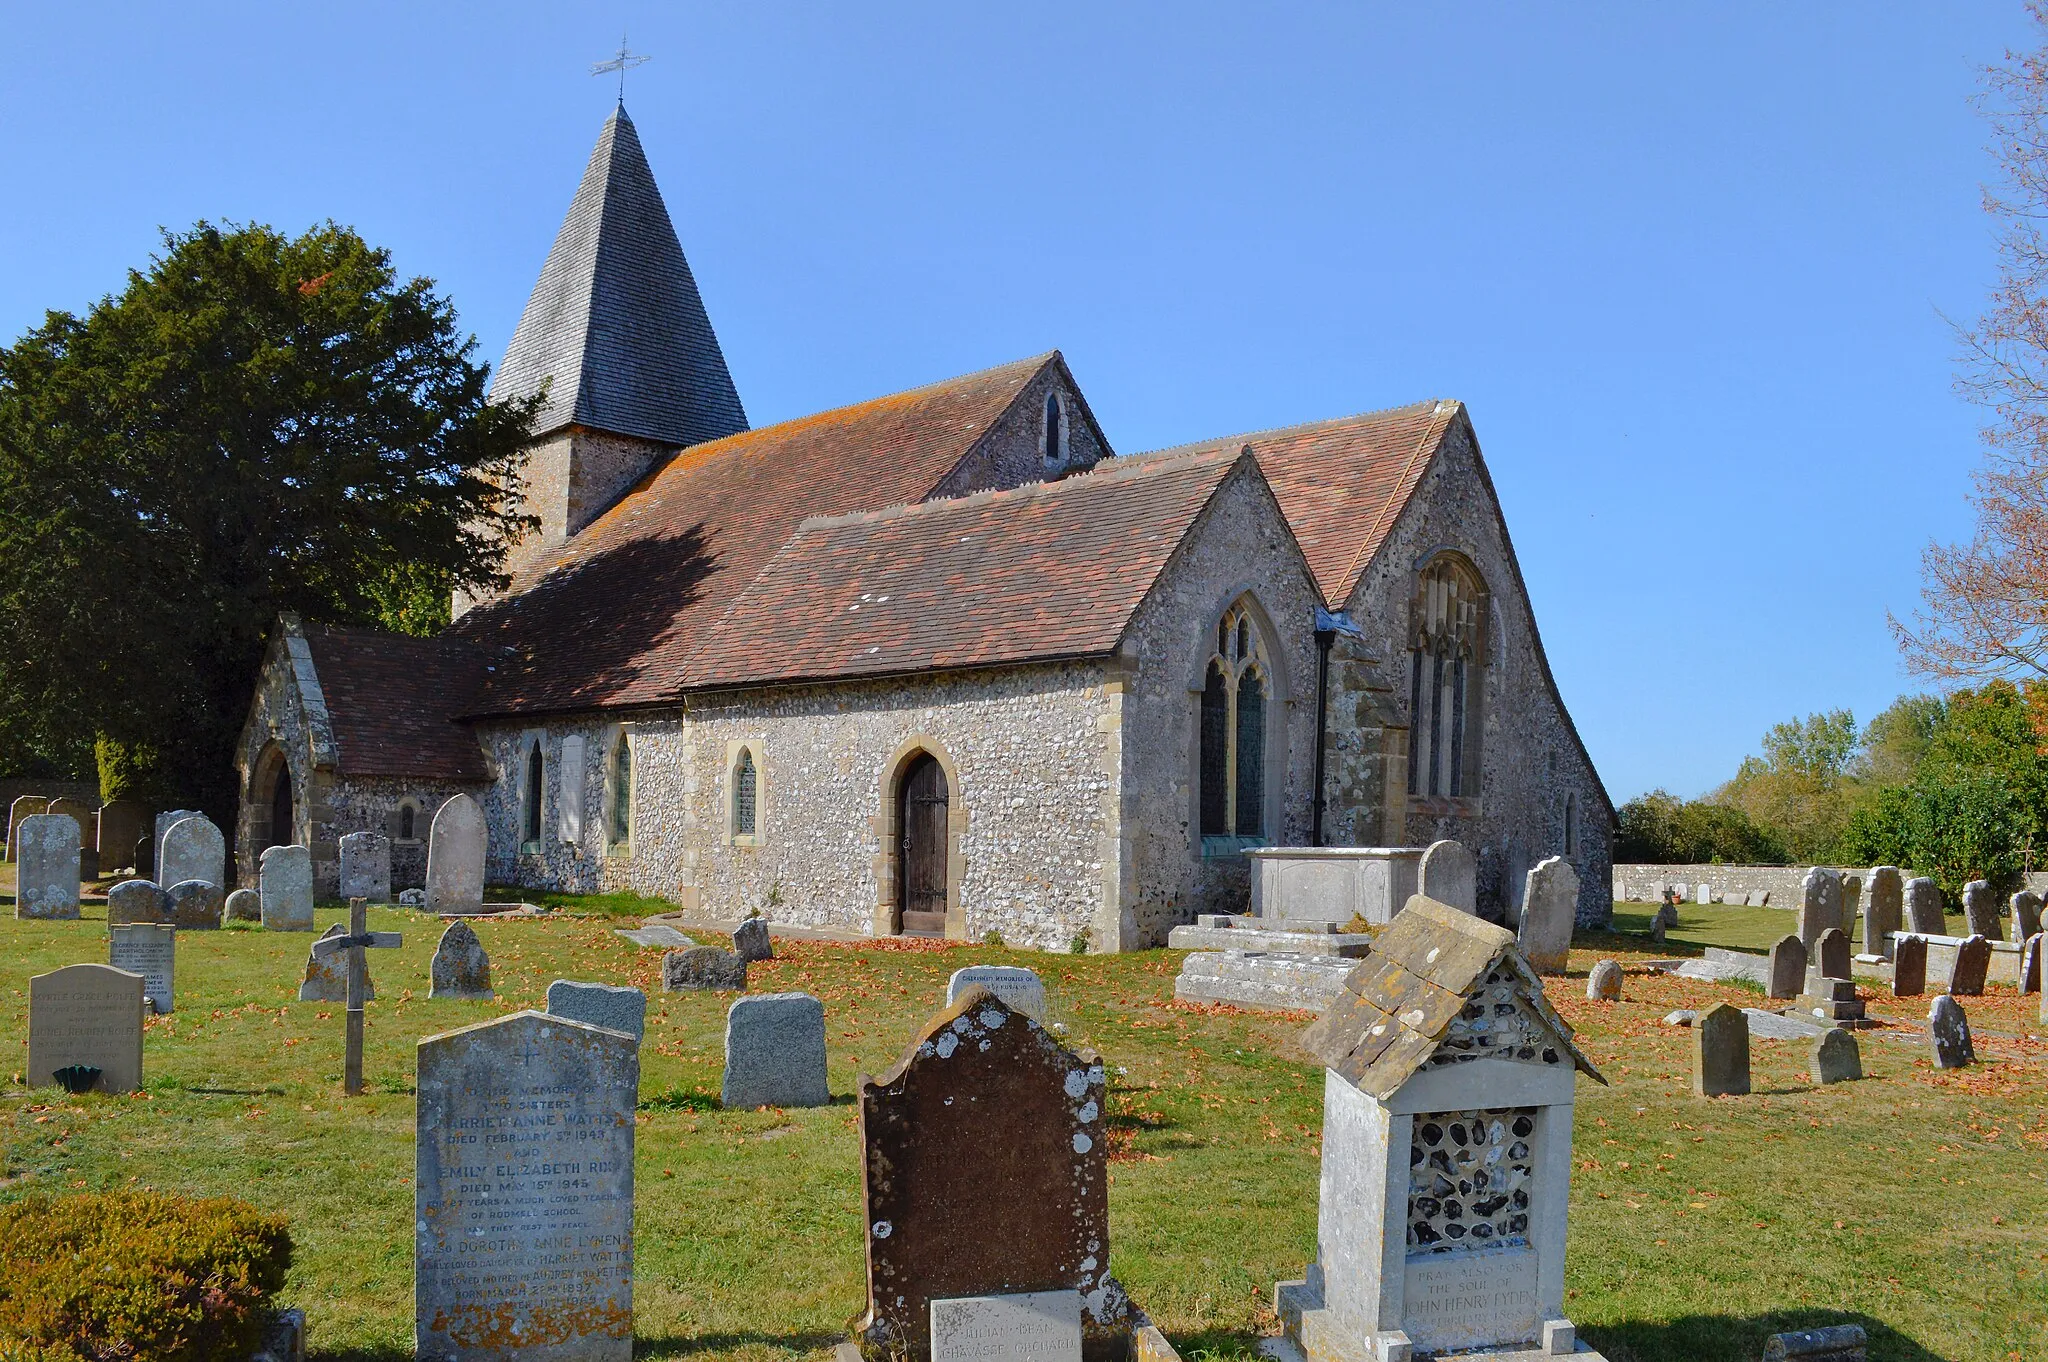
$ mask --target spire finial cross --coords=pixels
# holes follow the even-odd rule
[[[617,72],[619,77],[618,101],[622,107],[625,72],[629,69],[645,63],[652,58],[646,55],[632,53],[627,46],[625,35],[622,31],[621,43],[615,55],[609,60],[593,64],[590,74],[594,76]]]

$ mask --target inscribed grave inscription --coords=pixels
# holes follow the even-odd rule
[[[1540,1329],[1537,1290],[1537,1253],[1528,1247],[1435,1255],[1416,1255],[1407,1259],[1403,1292],[1404,1324],[1416,1346],[1440,1349],[1506,1340],[1535,1339]]]
[[[170,1013],[174,1005],[174,973],[176,929],[168,925],[140,924],[116,924],[109,927],[109,964],[116,968],[143,975],[145,995],[158,1015]]]
[[[929,1308],[932,1362],[1079,1362],[1082,1352],[1079,1292],[1064,1290],[932,1300]]]

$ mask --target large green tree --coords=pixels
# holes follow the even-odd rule
[[[0,742],[60,763],[92,753],[131,788],[229,817],[236,801],[231,756],[269,631],[283,610],[314,620],[430,630],[441,622],[421,601],[501,581],[505,538],[525,523],[516,511],[515,454],[529,434],[533,408],[486,401],[487,370],[429,279],[400,280],[387,253],[331,222],[292,238],[265,226],[200,226],[166,237],[163,252],[82,316],[57,311],[0,355],[0,638]]]

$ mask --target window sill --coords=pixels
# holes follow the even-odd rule
[[[761,844],[761,837],[757,834],[735,834],[730,837],[730,845],[739,848],[758,848]]]
[[[1240,858],[1245,850],[1271,845],[1267,839],[1261,836],[1217,836],[1205,835],[1200,840],[1200,855],[1202,860],[1219,860]]]
[[[615,860],[628,860],[632,858],[633,848],[630,843],[614,843],[607,848],[607,858]]]
[[[543,848],[539,841],[521,842],[516,853],[521,856],[541,856]]]

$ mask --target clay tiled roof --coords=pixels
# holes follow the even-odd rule
[[[329,713],[341,773],[350,776],[399,776],[467,782],[488,780],[489,774],[475,735],[453,718],[464,712],[494,662],[484,648],[452,637],[424,638],[372,630],[309,625],[304,631]]]
[[[867,514],[807,521],[754,581],[689,665],[685,679],[693,687],[780,683],[1108,654],[1193,522],[1234,466],[1256,467],[1240,452],[1220,452],[1114,461],[1071,479]]]
[[[1199,442],[1163,452],[1176,453],[1251,447],[1300,544],[1327,606],[1341,609],[1392,528],[1461,406],[1452,401],[1426,401],[1406,406],[1286,428]]]
[[[678,694],[690,663],[716,672],[719,659],[697,656],[720,619],[807,518],[876,510],[920,501],[971,451],[1043,368],[1060,362],[1056,353],[703,444],[676,455],[583,531],[514,579],[513,594],[468,612],[453,628],[462,637],[516,647],[519,664],[496,673],[480,693],[471,714],[563,711],[663,701]]]

